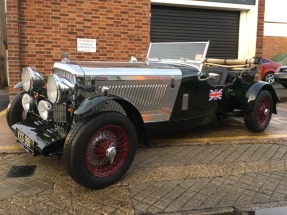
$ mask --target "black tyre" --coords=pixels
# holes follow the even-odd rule
[[[21,92],[19,93],[18,93],[10,103],[9,103],[7,111],[6,116],[7,123],[12,131],[14,132],[13,128],[12,130],[12,125],[23,120],[24,118],[24,110],[22,104],[22,97],[24,93],[25,92]]]
[[[285,88],[287,88],[287,84],[283,84],[281,85]]]
[[[246,127],[251,131],[256,132],[260,132],[264,130],[265,130],[269,123],[272,115],[273,105],[273,101],[270,92],[263,90],[258,95],[255,101],[254,107],[252,112],[247,114],[245,114],[244,119]]]
[[[274,73],[270,72],[266,74],[264,78],[264,81],[270,83],[268,84],[273,84],[275,80],[274,77]]]
[[[63,154],[64,165],[72,178],[81,185],[91,189],[98,188],[102,188],[117,182],[126,172],[129,168],[135,156],[137,143],[137,137],[135,128],[131,121],[124,115],[116,112],[104,112],[97,115],[93,118],[86,118],[76,123],[76,124],[69,133],[65,142]]]

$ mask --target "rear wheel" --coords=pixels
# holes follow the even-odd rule
[[[266,74],[264,78],[264,81],[269,83],[272,84],[273,84],[275,79],[274,78],[274,73],[270,72]]]
[[[281,85],[285,88],[287,88],[287,84],[283,84]]]
[[[88,188],[102,188],[118,181],[123,176],[130,166],[134,158],[136,151],[137,140],[136,131],[131,121],[125,116],[116,112],[104,112],[106,113],[101,113],[92,119],[88,118],[84,119],[77,123],[73,129],[69,133],[64,146],[64,163],[71,177],[78,183]]]
[[[253,111],[247,114],[245,114],[244,119],[246,127],[251,131],[256,132],[260,132],[264,130],[265,130],[269,123],[272,115],[273,106],[273,102],[271,94],[267,91],[263,89],[258,95],[255,101],[254,108],[253,106]]]

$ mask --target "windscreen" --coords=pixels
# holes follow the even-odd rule
[[[171,43],[151,43],[147,57],[148,61],[159,60],[180,60],[193,61],[202,62],[205,58],[207,51],[209,43],[210,42],[175,42]]]

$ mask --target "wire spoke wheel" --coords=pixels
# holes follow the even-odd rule
[[[137,135],[136,130],[132,122],[124,115],[117,112],[108,111],[99,113],[91,118],[84,118],[75,124],[68,135],[65,142],[63,155],[64,163],[69,174],[74,180],[83,186],[93,189],[106,187],[120,180],[129,168],[135,156],[137,143]]]
[[[129,142],[128,135],[124,129],[118,126],[112,125],[108,125],[110,126],[106,126],[95,133],[87,144],[85,152],[85,163],[87,168],[89,172],[95,176],[99,177],[103,177],[108,176],[116,172],[126,159],[128,154]]]
[[[259,104],[259,106],[257,112],[257,121],[259,125],[263,126],[269,118],[271,113],[271,105],[270,101],[268,97],[264,97],[264,98]]]
[[[260,132],[266,129],[269,124],[270,120],[272,116],[273,106],[273,102],[272,97],[269,91],[265,90],[262,90],[258,95],[254,103],[253,110],[252,112],[245,114],[244,119],[246,127],[251,131],[256,132]]]

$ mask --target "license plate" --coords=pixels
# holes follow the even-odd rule
[[[31,150],[32,149],[34,145],[34,141],[29,137],[21,131],[17,129],[16,133],[17,137],[18,140],[26,147]]]

